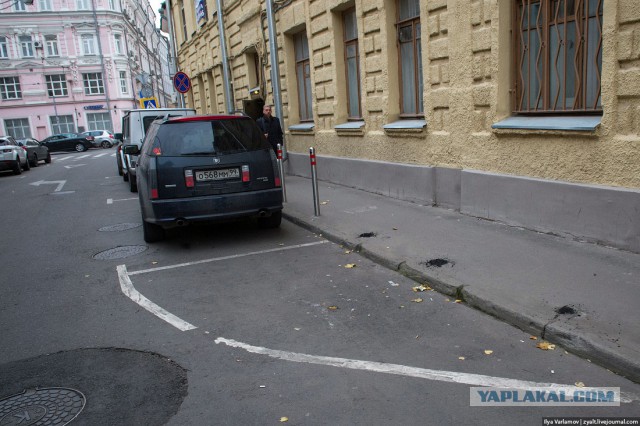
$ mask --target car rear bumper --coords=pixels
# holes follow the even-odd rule
[[[208,196],[160,200],[151,200],[151,211],[145,211],[145,221],[160,225],[165,228],[182,225],[189,222],[200,221],[215,221],[235,218],[268,216],[283,209],[283,200],[281,187],[267,190]]]
[[[16,166],[17,161],[15,160],[0,160],[0,170],[4,171],[5,170],[11,170],[15,168]]]

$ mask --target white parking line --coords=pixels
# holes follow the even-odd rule
[[[56,161],[63,161],[74,157],[72,156],[66,156],[68,157],[59,158],[55,158]]]
[[[98,158],[108,154],[109,153],[102,153],[97,155],[96,155],[91,158],[95,158],[93,159]]]
[[[127,273],[126,265],[117,265],[117,270],[122,292],[133,301],[148,311],[182,331],[192,330],[198,328],[170,313],[159,306],[152,302],[137,291],[134,287]]]
[[[79,156],[74,158],[74,160],[77,160],[85,158],[90,156],[92,154],[84,154],[86,155]]]
[[[109,156],[114,157],[116,156],[116,153],[114,153]]]
[[[333,357],[321,356],[270,349],[251,345],[222,337],[218,337],[215,341],[216,345],[222,343],[231,347],[242,349],[248,352],[292,362],[322,365],[343,368],[419,378],[430,380],[479,386],[529,390],[529,389],[550,388],[548,390],[574,388],[583,391],[590,388],[583,387],[579,388],[574,385],[568,385],[552,383],[543,383],[469,373],[427,369],[401,365]],[[620,392],[620,402],[629,403],[640,399],[636,394]]]
[[[136,198],[118,199],[115,200],[110,198],[108,199],[107,200],[107,205],[112,204],[115,202],[125,201],[138,200],[138,197],[134,197]]]
[[[197,261],[178,264],[129,272],[128,275],[134,275],[171,269],[219,261],[239,258],[243,257],[288,250],[313,246],[328,243],[328,240],[323,240],[310,243],[300,244],[291,246],[281,247],[246,253],[239,254],[207,259]]]

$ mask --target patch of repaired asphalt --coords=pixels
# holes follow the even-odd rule
[[[12,362],[0,365],[0,400],[27,391],[46,388],[69,388],[77,390],[86,397],[86,405],[73,422],[74,425],[118,424],[164,424],[175,415],[187,394],[187,371],[174,361],[155,353],[116,348],[96,348],[65,351]]]

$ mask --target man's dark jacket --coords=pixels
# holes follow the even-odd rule
[[[270,119],[263,116],[256,121],[262,132],[268,134],[268,141],[272,146],[275,152],[277,149],[277,143],[282,145],[283,139],[283,133],[279,119],[273,116]]]

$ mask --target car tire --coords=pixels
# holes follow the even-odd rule
[[[23,167],[23,170],[27,171],[30,170],[31,166],[30,168],[30,163],[27,155],[25,163]]]
[[[125,173],[123,169],[123,173],[122,175],[124,182],[128,182],[129,181],[129,177],[128,173]]]
[[[101,143],[101,147],[104,149],[111,148],[111,144],[107,141],[106,140]]]
[[[19,157],[16,161],[16,164],[14,165],[13,172],[16,175],[20,175],[22,172],[22,166],[20,162]]]
[[[77,143],[75,146],[75,150],[78,152],[83,152],[87,150],[87,148],[81,143]]]
[[[272,213],[272,215],[267,217],[258,217],[258,226],[265,229],[277,228],[280,226],[282,218],[282,211],[278,210],[277,212]]]
[[[135,180],[136,179],[129,179],[129,182],[130,192],[134,193],[138,192],[137,183]]]
[[[36,155],[35,152],[31,160],[30,166],[33,167],[38,167],[38,163],[39,161],[37,157],[37,153]]]
[[[52,160],[51,158],[51,154],[49,153],[47,153],[47,157],[45,159],[45,163],[50,164]]]
[[[161,226],[147,222],[143,218],[143,233],[144,241],[148,243],[152,243],[160,241],[164,239],[165,233],[164,229]]]

